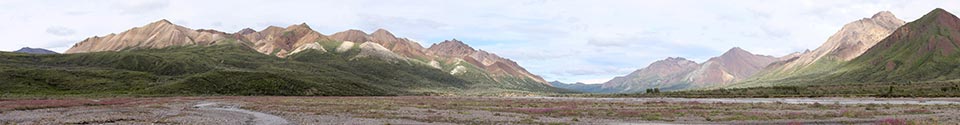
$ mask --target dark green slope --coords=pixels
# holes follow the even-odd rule
[[[49,55],[40,55],[0,52],[0,94],[17,95],[84,94],[189,95],[413,95],[458,92],[465,88],[469,83],[444,72],[420,65],[401,63],[390,63],[374,59],[351,59],[344,55],[332,54],[313,51],[303,52],[284,59],[262,54],[241,45],[218,45],[206,47],[172,47],[161,49],[132,50],[119,52],[102,52],[75,54]]]

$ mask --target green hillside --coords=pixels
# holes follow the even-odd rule
[[[78,94],[157,95],[411,95],[453,93],[464,91],[471,83],[441,71],[423,65],[402,63],[391,63],[369,58],[350,59],[348,55],[342,55],[313,51],[303,52],[284,58],[280,58],[259,53],[242,45],[233,44],[204,47],[171,47],[160,49],[141,49],[116,52],[101,52],[76,54],[40,55],[0,52],[0,80],[0,94],[11,95],[55,95]]]

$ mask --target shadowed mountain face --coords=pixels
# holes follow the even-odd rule
[[[53,51],[41,48],[36,48],[24,47],[18,50],[12,52],[16,52],[21,53],[38,54],[58,54],[58,53]]]
[[[459,45],[443,46],[454,42],[444,42],[439,46],[433,46],[429,49],[423,47],[416,42],[405,38],[398,38],[388,31],[383,29],[379,29],[369,34],[359,30],[348,30],[327,36],[315,31],[305,24],[300,24],[283,27],[271,26],[260,31],[247,28],[235,33],[226,33],[218,31],[201,29],[195,30],[173,24],[166,20],[161,20],[144,26],[138,27],[116,34],[111,34],[103,37],[95,36],[78,43],[68,50],[67,53],[82,53],[108,51],[123,51],[141,49],[157,49],[170,47],[193,46],[210,46],[230,44],[238,44],[264,54],[283,58],[297,53],[311,51],[322,53],[332,53],[344,55],[351,55],[351,59],[364,58],[374,58],[396,63],[407,63],[428,66],[468,80],[494,86],[493,88],[508,88],[519,89],[524,91],[533,89],[547,91],[554,91],[560,89],[553,88],[539,76],[530,73],[513,61],[482,50],[476,50],[459,41],[455,40]]]
[[[830,51],[817,61],[806,68],[801,68],[800,72],[776,77],[772,75],[759,77],[755,80],[746,81],[728,87],[747,87],[773,85],[793,85],[863,83],[890,82],[933,81],[940,81],[960,78],[960,64],[956,63],[960,58],[957,51],[960,44],[960,19],[946,11],[941,9],[935,9],[919,19],[897,28],[884,38],[859,54],[845,54],[840,52],[852,52],[836,49]],[[885,17],[892,18],[883,12],[870,19],[875,19]],[[899,24],[894,21],[887,25],[894,25]],[[822,60],[832,60],[833,62],[826,63]],[[840,32],[851,32],[846,28]],[[859,55],[849,59],[849,55]],[[830,45],[832,41],[828,41],[825,45]],[[814,70],[810,68],[826,68]],[[878,27],[884,24],[876,23]],[[882,27],[886,30],[891,27]],[[823,46],[820,48],[831,48]]]
[[[608,90],[607,92],[641,92],[647,89],[654,88],[659,88],[662,90],[675,90],[695,88],[735,82],[746,78],[754,74],[768,64],[778,59],[774,57],[761,55],[756,55],[736,47],[729,50],[720,56],[712,58],[703,63],[699,64],[679,57],[676,58],[672,57],[652,63],[647,67],[633,72],[625,76],[617,77],[603,84],[603,89]]]

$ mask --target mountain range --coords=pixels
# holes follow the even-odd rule
[[[942,9],[937,8],[914,22],[906,23],[887,11],[879,12],[870,17],[851,22],[845,25],[816,49],[793,53],[778,58],[751,54],[739,48],[732,49],[720,56],[699,64],[680,57],[672,57],[658,61],[625,76],[617,77],[603,84],[600,92],[613,93],[622,93],[641,92],[646,89],[657,88],[669,90],[739,88],[774,86],[821,85],[828,83],[833,85],[854,83],[940,81],[950,80],[954,79],[955,60],[956,40],[960,35],[956,35],[957,24],[956,17]]]
[[[704,87],[720,84],[732,83],[747,78],[760,70],[768,64],[778,59],[771,56],[753,54],[738,47],[734,47],[724,53],[720,56],[711,58],[702,63],[697,63],[681,57],[672,57],[654,62],[645,68],[637,70],[627,75],[614,78],[602,84],[603,92],[618,93],[623,93],[642,92],[647,89],[657,88],[665,91]]]
[[[456,39],[445,41],[425,48],[413,41],[395,36],[387,30],[379,29],[369,34],[359,30],[349,30],[335,33],[329,36],[316,32],[306,24],[291,25],[284,28],[271,26],[259,31],[247,28],[234,33],[205,29],[196,30],[176,25],[165,19],[115,34],[90,37],[72,46],[61,56],[45,56],[6,54],[17,58],[9,58],[7,66],[22,66],[15,71],[38,71],[45,67],[58,67],[68,70],[91,68],[113,72],[132,72],[169,80],[160,82],[149,82],[134,91],[123,91],[157,94],[231,94],[231,91],[202,91],[168,92],[147,91],[166,86],[195,86],[201,83],[208,83],[216,85],[258,83],[249,81],[231,81],[223,78],[244,76],[244,73],[262,74],[266,77],[278,77],[285,84],[303,85],[303,90],[284,94],[303,95],[393,95],[421,94],[526,94],[564,92],[569,91],[552,87],[540,77],[530,73],[513,61],[482,50],[477,50]],[[17,81],[19,85],[28,86],[37,82],[50,81],[55,79],[35,78],[24,76]],[[194,83],[194,77],[216,76],[216,80]],[[60,79],[57,84],[81,84],[75,82],[90,79],[72,79],[68,80]],[[99,79],[109,83],[123,82],[127,79]],[[329,88],[346,87],[336,91],[350,91],[356,88],[356,92],[330,92]],[[250,51],[272,57],[263,57],[250,54]],[[57,86],[37,87],[38,88],[62,89]],[[242,72],[239,76],[224,75]],[[44,58],[44,60],[31,60],[27,58]],[[258,90],[251,94],[264,94]],[[234,65],[229,63],[239,63],[243,65]],[[315,88],[325,86],[329,89]],[[369,69],[364,72],[357,69]]]

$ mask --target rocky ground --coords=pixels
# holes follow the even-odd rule
[[[960,104],[948,102],[960,102],[960,99],[897,99],[897,102],[933,100],[946,103],[920,104],[830,103],[748,102],[733,103],[721,101],[699,101],[695,99],[660,99],[524,98],[486,97],[422,97],[418,96],[400,97],[279,97],[258,96],[254,97],[170,97],[148,98],[77,98],[55,99],[0,99],[0,124],[228,124],[232,125],[249,124],[459,124],[666,124],[869,124],[960,124]],[[873,101],[883,103],[884,99],[877,99]]]

